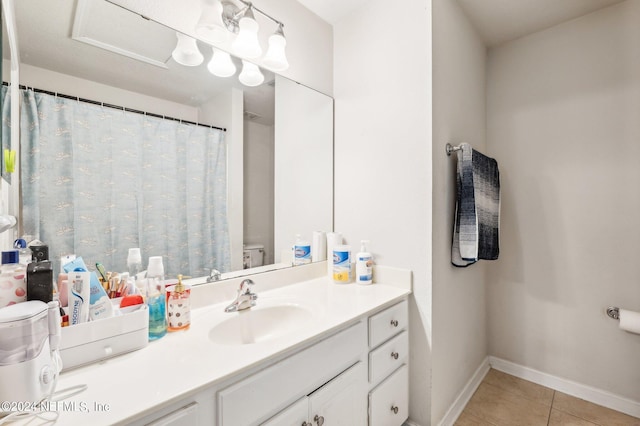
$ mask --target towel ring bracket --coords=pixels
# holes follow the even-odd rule
[[[450,143],[447,143],[445,147],[446,152],[447,156],[450,156],[453,152],[458,151],[462,149],[461,146],[454,146]]]

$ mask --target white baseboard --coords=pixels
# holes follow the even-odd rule
[[[456,421],[475,392],[488,372],[490,368],[489,358],[487,357],[482,362],[460,393],[443,418],[438,424],[438,426],[453,426]]]
[[[573,396],[635,417],[640,417],[640,402],[635,401],[595,388],[566,379],[552,375],[501,359],[496,357],[490,356],[487,361],[492,368]]]

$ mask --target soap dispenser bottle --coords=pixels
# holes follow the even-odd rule
[[[366,240],[362,240],[361,245],[360,252],[356,254],[356,283],[364,285],[372,284],[372,268],[373,262],[371,253],[367,251],[367,244],[370,242]]]
[[[183,276],[178,274],[178,283],[167,288],[168,329],[169,332],[188,329],[190,325],[190,286],[187,286],[182,283]]]

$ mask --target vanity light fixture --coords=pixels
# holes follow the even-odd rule
[[[203,62],[204,58],[202,54],[199,50],[195,39],[184,34],[176,32],[177,40],[177,44],[172,53],[172,58],[178,63],[185,66],[198,66]]]
[[[229,77],[235,74],[236,70],[236,67],[231,58],[229,53],[216,48],[212,46],[213,53],[212,57],[207,66],[208,70],[214,75],[221,77]]]
[[[281,71],[287,69],[289,66],[285,52],[286,40],[283,31],[283,26],[280,22],[276,31],[276,32],[269,37],[269,46],[266,54],[263,60],[263,64],[267,67],[275,71]]]
[[[202,0],[202,9],[200,17],[195,28],[195,32],[206,41],[214,43],[223,43],[227,41],[229,37],[229,33],[222,19],[223,7],[220,0]]]
[[[257,86],[263,83],[264,77],[256,64],[247,60],[252,60],[274,71],[285,71],[289,66],[285,51],[286,41],[283,28],[284,24],[253,5],[252,3],[244,0],[236,0],[243,4],[241,8],[229,0],[201,0],[201,11],[199,20],[194,29],[195,33],[205,41],[218,45],[227,50],[230,46],[232,51],[242,59],[242,70],[238,79],[244,84],[250,86]],[[172,54],[173,59],[180,64],[188,66],[196,66],[202,63],[204,59],[197,46],[196,40],[184,34],[177,33],[178,44]],[[220,77],[227,77],[235,74],[237,69],[228,52],[212,46],[213,55],[207,66],[208,70],[213,74]],[[276,31],[269,37],[269,43],[267,52],[261,61],[262,49],[258,37],[259,25],[255,18],[254,11],[259,13],[277,25]],[[232,34],[236,34],[235,39],[231,40]]]
[[[258,58],[262,53],[262,49],[259,43],[257,35],[259,29],[259,25],[255,19],[251,3],[249,3],[238,23],[239,30],[237,36],[232,45],[235,54],[243,58],[254,59]]]
[[[229,0],[222,0],[223,9],[222,20],[225,24],[228,32],[238,34],[232,44],[233,53],[244,59],[258,59],[262,53],[258,38],[259,25],[255,19],[254,10],[277,25],[276,31],[269,38],[269,45],[268,50],[262,61],[262,65],[275,71],[281,71],[287,69],[289,65],[286,56],[285,51],[286,41],[283,30],[284,24],[266,13],[250,2],[243,0],[237,0],[245,6],[239,9],[234,3]]]
[[[239,77],[240,82],[245,85],[251,87],[261,85],[264,81],[264,75],[260,71],[257,65],[251,62],[244,60],[242,60],[243,67]]]

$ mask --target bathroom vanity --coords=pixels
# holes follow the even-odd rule
[[[253,425],[399,425],[408,418],[408,298],[411,286],[411,271],[377,267],[375,284],[367,286],[335,284],[326,277],[326,262],[321,263],[255,275],[253,289],[258,295],[256,306],[241,312],[227,313],[223,310],[233,298],[240,280],[196,286],[192,296],[196,302],[190,330],[172,333],[140,350],[63,373],[57,387],[58,391],[86,383],[87,390],[64,401],[58,424],[106,424],[163,425],[211,424],[222,426]]]

